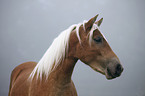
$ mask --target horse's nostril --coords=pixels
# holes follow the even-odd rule
[[[116,69],[117,71],[121,71],[122,69],[121,65],[119,64],[117,64]]]
[[[120,65],[122,64],[118,64],[117,63],[116,68],[115,76],[120,76],[120,75],[123,70],[122,66]]]

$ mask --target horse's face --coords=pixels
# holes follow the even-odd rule
[[[103,19],[98,20],[100,21],[95,22],[95,21],[97,17],[96,15],[95,17],[89,20],[85,25],[85,30],[83,30],[83,27],[80,27],[80,30],[81,44],[80,43],[77,47],[78,50],[76,51],[77,53],[77,57],[83,62],[88,65],[93,69],[96,71],[101,73],[105,75],[107,79],[112,79],[120,76],[123,70],[123,68],[118,58],[112,50],[106,40],[98,29],[93,30],[92,36],[88,36],[91,35],[90,30],[92,30],[92,26],[96,23],[99,27]]]

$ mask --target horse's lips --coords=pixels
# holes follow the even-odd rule
[[[100,71],[97,69],[90,67],[97,72],[98,72],[106,76],[106,79],[111,80],[115,78],[117,78],[113,76],[108,74],[109,73],[104,72],[106,73]]]
[[[115,79],[115,78],[120,76],[121,74],[118,76],[114,76],[113,73],[111,73],[106,67],[103,71],[103,68],[101,71],[100,67],[99,69],[97,65],[96,67],[96,64],[92,63],[93,64],[89,64],[90,67],[97,72],[101,73],[101,74],[105,75],[106,79],[110,80]]]
[[[111,72],[107,69],[105,71],[105,75],[108,80],[110,80],[115,78],[117,77],[113,76]]]
[[[121,74],[118,76],[114,76],[107,68],[105,71],[105,75],[108,80],[110,80],[115,79],[115,78],[120,76]]]

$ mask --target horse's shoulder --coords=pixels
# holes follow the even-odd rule
[[[12,80],[14,80],[15,81],[20,74],[26,70],[30,70],[29,69],[31,70],[35,67],[37,63],[35,62],[26,62],[24,63],[23,63],[14,68],[14,70],[12,72],[11,76]]]

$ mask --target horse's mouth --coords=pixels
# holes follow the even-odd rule
[[[89,64],[90,67],[97,72],[98,72],[106,76],[107,79],[110,80],[120,76],[123,70],[123,66],[122,68],[121,64],[117,63],[118,64],[114,63],[113,64],[111,63],[107,65],[109,66],[103,67],[102,66],[95,64],[97,63],[93,63]]]
[[[115,78],[117,77],[113,75],[110,71],[111,70],[106,69],[105,75],[108,80],[110,80]]]

